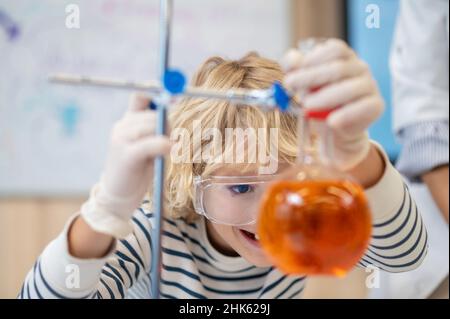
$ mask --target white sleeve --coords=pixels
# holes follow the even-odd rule
[[[448,0],[401,0],[400,8],[390,61],[393,85],[393,115],[394,129],[397,134],[403,129],[418,122],[440,120],[448,121],[449,113],[449,36],[448,31],[449,7]]]

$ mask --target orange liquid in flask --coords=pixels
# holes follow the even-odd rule
[[[367,202],[362,188],[358,185],[349,181],[314,180],[294,181],[280,181],[271,186],[264,198],[258,228],[261,244],[277,267],[287,274],[328,275],[343,276],[358,262],[368,246],[371,234],[371,217]]]
[[[354,181],[352,177],[333,167],[334,151],[334,138],[326,123],[327,116],[339,107],[315,111],[303,109],[298,118],[299,155],[297,164],[284,175],[286,178],[271,185],[262,199],[258,224],[258,232],[261,245],[276,267],[287,274],[306,275],[324,275],[343,276],[358,263],[369,245],[372,227],[370,210],[363,188]],[[321,41],[309,40],[300,45],[304,55]],[[312,93],[321,88],[311,88]]]

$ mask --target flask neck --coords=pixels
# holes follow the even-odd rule
[[[332,136],[329,128],[326,123],[326,118],[321,118],[305,116],[304,114],[299,114],[298,119],[298,152],[297,163],[305,165],[329,165],[332,158],[333,149]]]

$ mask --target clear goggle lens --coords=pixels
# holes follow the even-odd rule
[[[194,204],[196,212],[204,216],[215,223],[237,226],[248,225],[256,222],[260,202],[263,195],[269,184],[275,180],[274,175],[269,176],[243,177],[215,176],[202,180],[200,177],[196,177],[195,184],[195,202]]]

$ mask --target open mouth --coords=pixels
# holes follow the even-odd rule
[[[259,237],[257,234],[241,229],[239,229],[239,230],[245,239],[246,239],[251,243],[254,245],[259,246]]]

